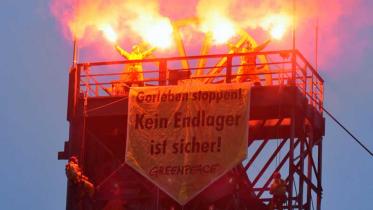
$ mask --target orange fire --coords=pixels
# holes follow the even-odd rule
[[[118,39],[118,35],[110,25],[102,25],[100,28],[100,29],[103,33],[105,38],[110,42],[112,43],[116,43]]]
[[[227,43],[231,38],[235,36],[237,31],[236,24],[232,19],[229,12],[229,8],[232,1],[220,0],[199,0],[196,9],[197,15],[200,21],[200,29],[202,32],[211,34],[213,43],[217,45]]]
[[[144,14],[140,16],[135,20],[130,22],[130,25],[133,31],[135,31],[143,40],[153,46],[158,48],[165,49],[171,47],[173,43],[172,42],[173,38],[172,33],[173,35],[173,30],[172,25],[169,19],[164,17],[144,13]]]
[[[213,16],[209,16],[209,18],[207,19],[203,19],[201,24],[201,28],[203,32],[212,34],[212,37],[215,44],[221,44],[225,43],[230,39],[236,34],[236,27],[234,23],[228,18],[218,14],[214,14]]]
[[[120,35],[124,35],[129,40],[139,42],[143,41],[155,47],[162,49],[170,48],[174,44],[173,27],[169,17],[165,16],[160,13],[160,8],[159,1],[155,0],[113,0],[108,2],[104,0],[80,0],[79,6],[68,0],[53,0],[53,10],[55,14],[65,26],[70,29],[71,34],[75,37],[91,43],[102,35],[111,43],[115,43],[121,38]],[[211,35],[211,42],[218,45],[226,43],[237,34],[238,28],[253,28],[260,27],[271,35],[273,39],[281,39],[286,33],[291,23],[291,19],[288,15],[274,13],[267,16],[265,12],[260,11],[256,13],[252,12],[245,13],[247,17],[242,16],[238,18],[231,13],[231,1],[217,0],[199,0],[196,9],[197,18],[199,19],[199,29],[204,33]],[[251,23],[249,24],[245,23],[246,20]],[[69,12],[60,12],[65,10]]]
[[[270,15],[262,19],[259,25],[265,30],[269,32],[272,38],[277,40],[281,40],[288,30],[291,25],[291,20],[290,16],[283,14],[272,14],[274,15]]]

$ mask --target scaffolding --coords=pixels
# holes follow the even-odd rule
[[[67,159],[74,155],[79,157],[82,169],[97,187],[94,202],[77,204],[76,195],[68,183],[67,209],[103,209],[108,202],[116,199],[121,201],[129,209],[182,209],[174,201],[152,184],[124,164],[124,153],[129,84],[117,79],[124,74],[123,66],[137,63],[143,66],[144,81],[136,81],[130,85],[158,86],[177,85],[186,80],[192,80],[199,84],[217,84],[238,82],[236,78],[244,76],[257,78],[257,82],[252,88],[250,112],[248,144],[248,158],[187,204],[183,209],[268,209],[268,205],[271,200],[269,188],[274,172],[281,172],[287,184],[287,200],[282,209],[321,209],[322,187],[322,148],[325,125],[323,114],[323,80],[313,67],[298,50],[275,51],[188,56],[125,61],[78,63],[71,68],[69,75],[68,103],[67,118],[70,124],[70,135],[63,152],[59,152],[59,159]],[[243,55],[258,58],[254,63],[242,64],[241,59]],[[238,72],[246,66],[256,70],[244,74]],[[112,91],[119,88],[121,91]]]

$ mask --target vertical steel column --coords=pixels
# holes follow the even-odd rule
[[[288,205],[290,210],[293,209],[292,201],[293,195],[293,190],[294,172],[294,150],[295,132],[295,114],[293,114],[292,118],[290,142],[289,145],[289,174],[288,178],[289,182],[288,184],[289,190],[288,195],[289,193],[288,202],[289,202]]]
[[[80,77],[81,67],[80,65],[76,65],[70,69],[69,75],[69,79],[68,98],[68,102],[67,119],[70,121],[74,118],[77,112],[78,103],[80,91]]]
[[[78,65],[76,70],[75,77],[75,82],[74,86],[75,84],[74,93],[74,101],[75,103],[74,105],[75,115],[77,111],[77,106],[79,101],[80,95],[80,91],[81,75],[81,67],[82,66]]]
[[[232,77],[232,56],[230,55],[227,56],[226,69],[226,81],[227,83],[231,83]]]
[[[315,100],[314,87],[314,77],[315,77],[313,72],[312,71],[311,81],[310,90],[310,94],[311,98],[310,102],[312,106],[317,107],[314,105],[316,105],[315,101],[314,98]]]
[[[321,210],[321,206],[322,192],[322,145],[323,141],[321,139],[318,145],[318,166],[317,183],[318,188],[317,197],[317,210]]]
[[[68,93],[67,114],[67,119],[70,123],[71,122],[75,113],[74,111],[75,107],[75,92],[76,84],[75,86],[77,68],[76,67],[71,67],[69,73]]]
[[[304,179],[304,175],[303,177],[304,171],[304,160],[306,155],[305,154],[304,148],[305,142],[305,135],[301,134],[303,135],[300,138],[300,155],[299,153],[300,159],[300,165],[299,163],[300,170],[299,181],[299,185],[298,202],[298,207],[299,209],[303,209],[303,195]],[[301,121],[304,122],[304,121],[305,120]],[[303,131],[304,133],[304,128]]]
[[[309,141],[308,145],[309,145],[307,149],[308,149],[308,155],[307,172],[307,177],[311,182],[312,180],[312,159],[314,139],[314,134],[313,127],[310,127],[309,132]],[[313,203],[312,196],[312,189],[310,185],[308,183],[307,185],[307,210],[310,210],[311,204],[312,201]]]
[[[297,101],[296,94],[296,85],[295,81],[296,75],[296,58],[295,49],[293,49],[292,56],[292,84],[291,84],[294,88],[292,91],[291,96],[292,100],[291,101],[291,121],[289,151],[289,175],[288,179],[289,181],[288,185],[289,189],[288,196],[289,196],[288,201],[289,210],[293,209],[292,201],[293,195],[293,191],[294,171],[294,143],[295,139],[296,119],[296,99]]]
[[[163,86],[166,85],[167,85],[167,60],[161,60],[159,63],[159,85]]]
[[[87,92],[84,96],[83,107],[82,106],[83,110],[79,112],[82,113],[81,119],[82,117],[82,122],[81,139],[80,151],[79,160],[81,164],[80,163],[81,170],[82,168],[83,173],[85,173],[86,165],[86,140],[87,122],[87,113],[88,97]]]

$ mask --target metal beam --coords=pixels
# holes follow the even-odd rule
[[[265,146],[269,141],[268,137],[267,139],[264,140],[261,144],[256,151],[253,156],[246,165],[245,168],[245,170],[248,170],[251,166],[255,160],[261,152]]]
[[[285,145],[286,141],[287,140],[283,140],[280,144],[276,149],[269,159],[263,167],[259,173],[256,177],[253,182],[254,187],[260,178],[268,168],[270,164],[271,164],[273,160],[277,155],[284,145]]]
[[[288,160],[289,156],[289,152],[288,152],[281,161],[275,170],[276,171],[280,171],[280,170],[286,162]],[[272,179],[272,176],[270,176],[265,183],[263,187],[264,189],[268,188],[269,185]],[[265,192],[263,191],[258,193],[258,197],[260,198],[260,196]],[[296,147],[299,143],[299,142],[298,140],[295,144]]]

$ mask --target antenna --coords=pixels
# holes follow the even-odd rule
[[[74,37],[73,44],[73,54],[72,63],[73,67],[76,66],[77,63],[78,49],[77,39],[75,35]]]
[[[318,71],[318,46],[319,30],[319,17],[317,17],[315,29],[315,69],[317,73]]]
[[[315,69],[317,73],[319,69],[318,53],[319,37],[319,27],[320,13],[319,15],[320,7],[320,0],[317,0],[316,3],[317,4],[316,7],[317,11],[316,15],[315,32]]]
[[[292,28],[293,26],[292,30],[292,34],[293,44],[292,42],[293,51],[295,51],[296,45],[296,29],[295,25],[296,19],[295,14],[296,16],[296,0],[293,0],[293,18],[292,23],[293,21],[292,26],[293,24]]]
[[[73,54],[72,63],[73,67],[75,67],[77,63],[78,55],[78,40],[76,34],[74,34],[73,47]],[[76,10],[75,15],[77,15],[79,7],[79,0],[76,0]],[[74,25],[74,33],[76,33],[76,27],[78,26]]]

